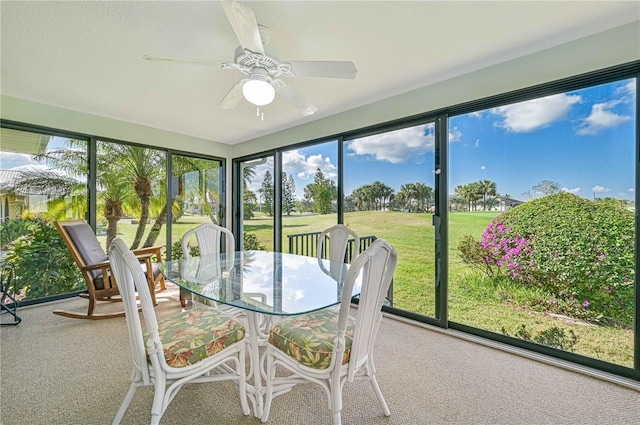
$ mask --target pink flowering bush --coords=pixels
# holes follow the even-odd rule
[[[633,322],[633,308],[634,258],[634,214],[615,199],[592,201],[566,192],[529,201],[495,217],[486,228],[479,241],[468,235],[461,239],[458,247],[462,260],[480,269],[493,280],[510,279],[524,285],[534,285],[550,295],[548,299],[537,299],[535,308],[545,311],[552,311],[588,320],[631,326]]]

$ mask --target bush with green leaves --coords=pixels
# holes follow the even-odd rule
[[[28,232],[32,222],[27,220],[16,219],[6,221],[0,225],[0,247],[4,250],[10,250],[10,245],[22,235]]]
[[[57,230],[50,223],[38,218],[27,221],[23,234],[12,242],[10,250],[4,258],[15,265],[15,285],[17,293],[31,299],[84,290],[86,286],[78,268]]]
[[[258,235],[248,233],[244,233],[243,237],[244,247],[245,250],[266,250],[265,246],[261,245],[257,236]]]
[[[458,247],[462,260],[479,268],[492,279],[509,278],[526,285],[535,285],[554,296],[547,300],[537,300],[537,308],[569,315],[591,321],[629,326],[633,323],[633,308],[634,262],[634,214],[617,200],[609,199],[592,201],[569,193],[561,193],[540,198],[524,203],[494,218],[478,241],[470,236],[463,237]]]
[[[182,248],[181,241],[175,241],[172,246],[172,257],[174,260],[183,259],[184,255]],[[195,245],[189,245],[189,253],[191,257],[195,257],[200,256],[200,250],[199,246]]]

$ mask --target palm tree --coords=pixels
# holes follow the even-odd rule
[[[131,189],[128,180],[119,175],[116,167],[110,168],[111,172],[106,172],[101,175],[101,180],[105,182],[105,189],[101,196],[104,203],[102,212],[107,222],[107,235],[106,246],[109,247],[112,241],[117,235],[117,224],[122,217],[123,213],[123,204],[131,195]]]
[[[497,196],[496,183],[490,180],[483,180],[478,182],[478,186],[483,199],[483,209],[487,211],[487,204],[488,200],[487,197],[493,197]]]
[[[414,185],[415,197],[418,203],[421,212],[426,212],[430,206],[430,205],[433,200],[433,189],[432,187],[420,182],[419,182]]]
[[[140,213],[139,222],[133,242],[131,244],[131,249],[137,249],[140,245],[148,221],[152,194],[152,184],[155,180],[164,175],[165,153],[157,150],[133,146],[109,143],[99,143],[99,150],[103,148],[105,158],[110,158],[110,162],[109,166],[113,167],[114,163],[122,165],[121,172],[131,178],[133,178],[133,189],[139,203]]]

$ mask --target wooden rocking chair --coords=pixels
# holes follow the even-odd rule
[[[98,240],[92,228],[84,220],[55,221],[56,227],[82,274],[87,286],[87,292],[79,295],[89,299],[88,314],[68,312],[63,310],[54,310],[54,314],[72,318],[97,320],[125,316],[125,311],[106,314],[100,314],[94,313],[97,301],[121,301],[117,285],[114,278],[107,255]],[[155,294],[155,287],[159,282],[160,290],[165,290],[164,275],[160,272],[159,263],[161,259],[161,247],[149,247],[133,251],[140,261],[148,281],[151,295],[154,305],[156,305]]]

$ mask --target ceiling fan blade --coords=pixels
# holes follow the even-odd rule
[[[312,115],[318,110],[316,106],[308,102],[306,98],[291,86],[286,84],[281,80],[274,80],[274,87],[276,88],[277,94],[281,96],[286,100],[294,107],[300,111],[303,115],[307,116]]]
[[[227,69],[230,65],[236,65],[231,63],[213,60],[208,59],[186,58],[164,57],[159,57],[144,55],[143,58],[144,59],[151,62],[171,62],[189,64],[219,66]]]
[[[354,79],[357,73],[357,70],[354,63],[350,61],[292,61],[287,62],[291,67],[290,74],[283,72],[284,75],[291,76],[313,77],[328,78]]]
[[[253,11],[249,8],[236,1],[222,1],[221,5],[243,49],[249,50],[255,53],[265,54],[263,43],[255,16]]]
[[[242,91],[242,87],[248,79],[242,79],[236,83],[219,104],[218,107],[222,109],[231,109],[235,108],[243,97]]]

